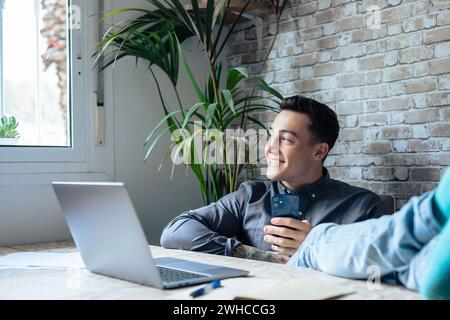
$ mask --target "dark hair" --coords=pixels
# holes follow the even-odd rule
[[[312,99],[297,95],[295,96],[284,99],[281,104],[281,110],[289,110],[298,112],[307,115],[311,122],[311,124],[308,129],[311,134],[313,139],[313,143],[319,143],[324,142],[328,144],[330,151],[334,146],[339,134],[339,125],[336,113],[326,105]]]

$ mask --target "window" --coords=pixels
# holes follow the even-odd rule
[[[12,142],[21,146],[38,146],[71,147],[71,136],[70,105],[68,97],[70,82],[69,50],[68,13],[69,2],[65,0],[0,0],[2,7],[1,17],[2,21],[1,45],[1,65],[0,116],[15,116],[19,125],[17,129],[20,137]]]
[[[68,174],[74,179],[87,178],[98,173],[102,174],[89,179],[103,180],[108,179],[113,175],[113,155],[112,128],[109,124],[113,123],[113,99],[111,94],[105,96],[105,118],[99,118],[95,102],[96,92],[99,85],[98,74],[92,57],[99,37],[99,4],[103,0],[0,0],[2,7],[0,21],[0,80],[1,87],[0,112],[5,115],[18,117],[20,137],[16,144],[0,144],[0,185],[38,183],[67,178]],[[14,30],[14,41],[25,42],[26,49],[16,49],[13,53],[15,58],[8,58],[8,24],[18,28],[6,17],[9,12],[14,12],[16,4],[21,4],[20,15],[20,28],[27,28],[28,32],[19,32]],[[26,78],[28,91],[16,88],[7,82]],[[106,70],[105,90],[112,91],[113,83],[112,70]],[[106,127],[101,126],[106,141],[98,145],[99,125],[100,121],[105,121]],[[19,65],[17,71],[4,61],[18,61],[28,66]],[[21,101],[28,102],[26,107],[22,105]],[[109,0],[106,11],[111,7]],[[25,22],[28,18],[34,23]],[[55,31],[48,31],[52,26]],[[26,73],[26,77],[19,73]]]

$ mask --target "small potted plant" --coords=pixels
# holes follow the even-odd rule
[[[3,116],[0,120],[0,145],[16,145],[20,136],[17,130],[19,124],[14,116],[9,117],[5,116]]]

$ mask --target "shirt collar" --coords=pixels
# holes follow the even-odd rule
[[[323,171],[323,176],[317,181],[311,184],[303,186],[296,191],[286,186],[280,181],[278,181],[278,185],[280,193],[289,194],[306,195],[314,198],[319,196],[322,193],[328,190],[331,180],[328,170],[324,166]]]

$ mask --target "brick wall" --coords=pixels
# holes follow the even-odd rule
[[[231,40],[229,62],[230,66],[247,66],[251,74],[261,76],[286,96],[300,94],[316,99],[332,107],[339,116],[341,131],[339,140],[326,162],[332,177],[370,189],[379,194],[391,194],[396,196],[398,208],[409,198],[434,188],[445,167],[450,164],[450,1],[446,0],[296,0],[291,0],[281,22],[279,35],[267,62],[263,65],[264,50],[258,51],[255,28],[247,22],[241,24]],[[265,49],[269,47],[275,32],[275,16],[264,16],[263,45]],[[274,118],[268,114],[260,114],[260,119],[268,123]]]

